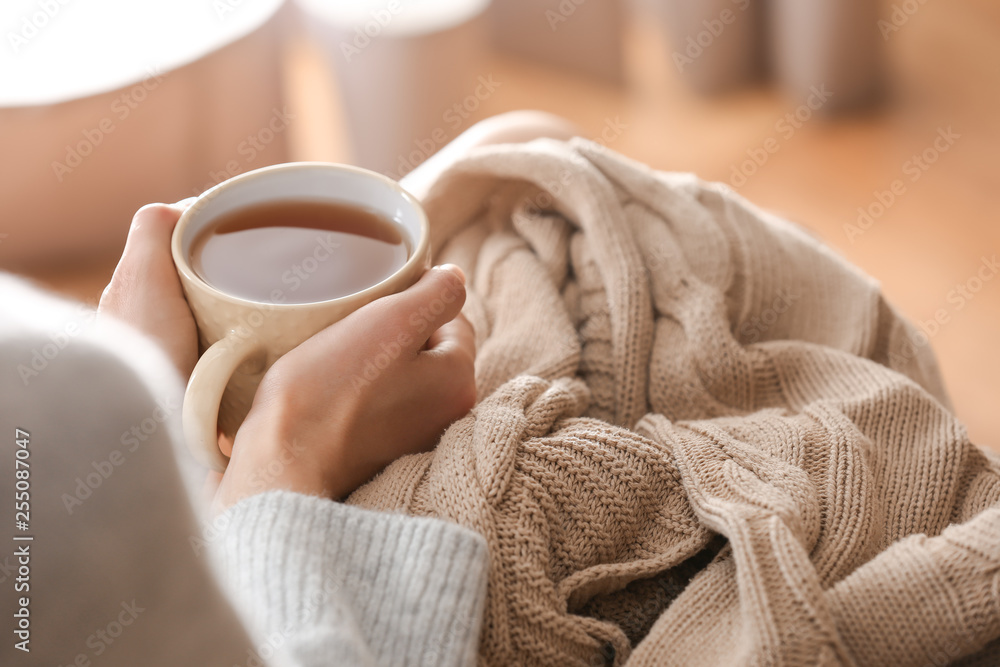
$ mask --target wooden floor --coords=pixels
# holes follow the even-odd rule
[[[980,267],[1000,253],[1000,14],[996,0],[951,0],[926,3],[887,43],[894,83],[890,102],[880,113],[846,119],[813,119],[780,144],[780,149],[737,190],[750,200],[804,224],[881,282],[890,300],[915,321],[946,319],[931,337],[958,415],[966,422],[974,442],[1000,451],[1000,276]],[[652,21],[634,21],[628,32],[628,85],[617,88],[497,55],[490,60],[490,73],[504,85],[481,106],[477,118],[513,109],[536,108],[558,113],[576,122],[588,136],[597,137],[610,121],[626,127],[608,146],[659,169],[696,172],[702,178],[732,182],[733,169],[775,132],[775,123],[796,106],[775,91],[757,89],[718,99],[699,98],[687,89],[668,60],[669,51]],[[288,63],[290,104],[303,120],[291,129],[293,158],[350,161],[335,90],[319,53],[304,41],[291,47]],[[53,288],[93,303],[110,276],[114,260],[108,258],[72,269],[50,270],[35,276]],[[858,207],[868,208],[899,178],[906,188],[866,230],[844,228],[858,220]],[[908,160],[932,147],[938,134],[949,130],[959,136],[917,180]]]

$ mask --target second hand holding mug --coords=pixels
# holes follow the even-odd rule
[[[196,458],[205,465],[222,472],[229,462],[218,446],[218,429],[233,437],[248,413],[262,376],[278,358],[323,329],[375,299],[405,290],[416,282],[430,266],[429,224],[420,204],[396,182],[377,173],[350,166],[325,163],[286,163],[248,172],[219,184],[199,196],[180,218],[172,236],[172,255],[197,326],[202,354],[188,382],[182,409],[184,437]],[[367,209],[396,224],[408,238],[409,255],[402,267],[380,282],[349,295],[322,301],[289,303],[290,288],[276,284],[265,302],[232,295],[205,281],[192,267],[191,255],[193,243],[205,229],[224,216],[243,208],[280,201],[328,202]]]

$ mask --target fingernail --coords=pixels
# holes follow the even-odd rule
[[[466,279],[464,272],[461,268],[456,265],[448,263],[450,264],[444,264],[434,267],[435,269],[447,271],[455,275],[464,283]]]
[[[190,197],[186,198],[172,204],[169,206],[185,208],[191,205],[197,198],[195,195]]]

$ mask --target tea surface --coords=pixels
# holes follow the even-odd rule
[[[309,303],[347,296],[377,284],[394,273],[406,263],[410,251],[406,235],[397,224],[375,212],[348,204],[317,201],[276,201],[249,206],[221,216],[199,234],[191,246],[191,266],[207,283],[228,294],[257,302]]]

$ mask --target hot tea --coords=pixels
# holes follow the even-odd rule
[[[405,264],[411,250],[407,234],[394,222],[373,211],[350,204],[326,201],[305,201],[287,200],[262,203],[235,210],[221,216],[206,227],[194,240],[191,247],[191,266],[206,282],[223,292],[255,302],[309,303],[339,298],[364,290],[389,277]]]

